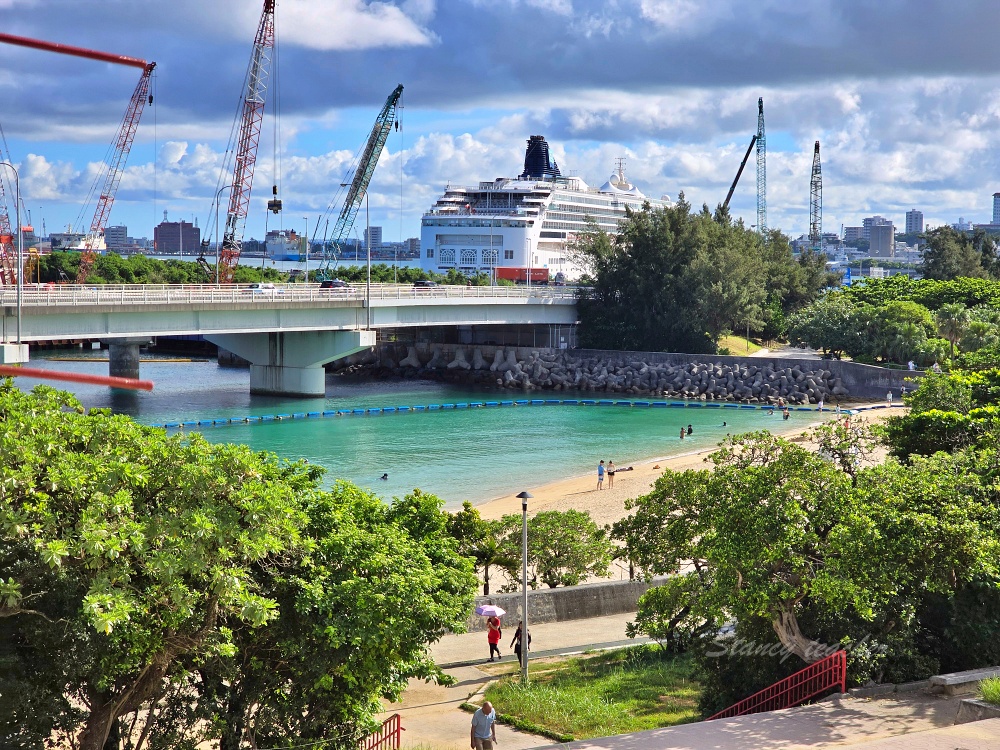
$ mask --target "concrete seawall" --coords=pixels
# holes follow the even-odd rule
[[[559,622],[632,612],[636,611],[639,597],[652,586],[658,585],[659,581],[655,579],[651,582],[641,581],[614,581],[528,591],[529,624]],[[508,612],[503,619],[504,626],[510,629],[512,635],[521,616],[523,598],[521,593],[511,593],[476,597],[475,605],[495,604]],[[487,630],[486,617],[471,615],[467,622],[469,632],[483,631]]]

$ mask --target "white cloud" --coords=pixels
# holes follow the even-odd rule
[[[402,7],[386,2],[365,2],[361,0],[326,0],[320,4],[313,0],[283,0],[280,7],[281,21],[281,39],[285,42],[319,50],[355,50],[392,47],[426,46],[433,43],[436,37],[416,19],[429,20],[434,8],[433,3],[406,3]]]

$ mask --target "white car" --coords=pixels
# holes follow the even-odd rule
[[[251,283],[246,290],[255,294],[270,294],[272,295],[276,293],[276,289],[273,283]]]

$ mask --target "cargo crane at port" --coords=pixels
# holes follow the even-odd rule
[[[145,104],[152,101],[149,91],[151,76],[156,64],[141,59],[40,40],[0,33],[0,42],[9,44],[115,64],[136,67],[143,70],[114,139],[111,158],[95,184],[101,185],[96,208],[88,234],[84,240],[79,268],[76,279],[77,283],[84,283],[92,268],[103,237],[103,232],[109,218],[127,158],[131,149]],[[4,283],[9,283],[4,272]]]
[[[766,177],[766,144],[763,102],[762,97],[758,101],[758,128],[756,136],[757,195],[757,231],[762,237],[766,237],[767,229]]]
[[[357,165],[340,213],[329,241],[324,243],[323,257],[317,277],[321,279],[329,278],[332,269],[338,262],[343,243],[351,230],[362,202],[365,198],[372,177],[390,132],[396,119],[398,103],[404,87],[400,83],[388,97],[376,120]]]
[[[820,156],[820,143],[817,139],[814,146],[814,152],[810,186],[810,227],[809,238],[811,248],[817,252],[822,252],[822,176]]]
[[[199,258],[199,262],[208,273],[213,283],[232,283],[240,258],[249,204],[266,97],[271,71],[275,41],[275,0],[264,0],[263,8],[256,33],[244,85],[244,96],[238,116],[238,128],[233,128],[236,141],[224,231],[216,268],[211,268],[204,258]],[[278,214],[282,209],[275,185],[274,196],[268,203],[268,209]],[[216,202],[224,188],[216,193]]]
[[[16,244],[16,236],[13,231],[6,203],[6,193],[2,174],[0,174],[0,287],[16,285],[19,273]],[[9,154],[5,154],[4,150],[0,148],[0,162],[5,161],[10,162]]]

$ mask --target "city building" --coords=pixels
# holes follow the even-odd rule
[[[951,225],[952,228],[958,231],[970,231],[974,228],[971,222],[966,221],[964,217],[959,217],[958,222]]]
[[[126,226],[109,226],[104,229],[105,244],[108,249],[117,251],[129,245]]]
[[[365,229],[364,240],[366,249],[377,250],[383,245],[382,234],[382,226],[370,226]]]
[[[905,217],[905,234],[918,233],[924,232],[923,223],[923,215],[921,211],[914,209],[906,212]],[[996,215],[997,207],[997,198],[995,195],[994,200],[994,215]]]
[[[863,227],[844,227],[844,242],[848,243],[860,240],[864,238],[864,232]]]
[[[513,280],[537,279],[561,272],[572,279],[581,273],[569,258],[569,247],[579,234],[595,225],[608,232],[616,232],[627,208],[639,211],[645,202],[656,208],[673,205],[668,197],[649,199],[625,178],[624,160],[620,160],[617,169],[600,188],[591,187],[580,177],[564,177],[550,157],[548,145],[543,136],[531,136],[526,149],[523,172],[518,177],[500,177],[491,182],[479,182],[476,187],[447,186],[444,193],[422,217],[420,245],[421,267],[441,273],[453,268],[466,272],[482,271]]]
[[[164,210],[164,220],[154,228],[154,246],[157,254],[199,254],[201,241],[200,228],[188,222],[183,221],[177,222],[171,222],[167,220],[167,212]]]
[[[415,257],[419,257],[420,251],[420,238],[408,238],[406,241],[406,249],[407,253],[412,255]]]
[[[891,223],[881,223],[870,226],[869,249],[870,257],[895,257],[895,243],[894,228]]]
[[[1000,193],[993,193],[993,204],[992,225],[1000,225]]]
[[[891,225],[891,221],[879,215],[874,216],[863,219],[862,232],[862,238],[871,242],[871,232],[873,227],[878,226]]]

